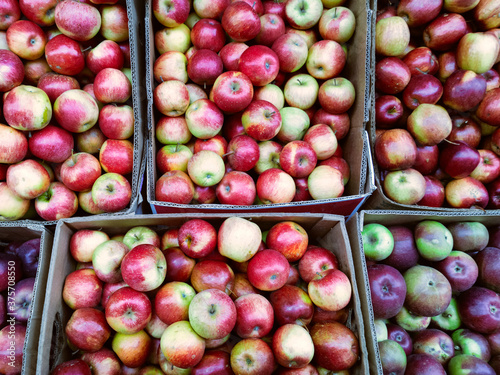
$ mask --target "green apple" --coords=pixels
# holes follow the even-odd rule
[[[376,223],[372,223],[370,224],[364,225],[362,232],[363,251],[367,259],[375,261],[379,261],[387,258],[392,252],[394,248],[394,239],[392,234],[388,228],[383,225]]]
[[[306,30],[311,28],[317,24],[322,14],[323,8],[322,0],[288,0],[285,9],[285,19],[293,28],[301,30]]]
[[[408,169],[389,172],[384,179],[383,184],[384,193],[391,199],[396,202],[401,204],[412,205],[416,204],[425,196],[426,183],[425,179],[420,172],[412,168],[408,168]]]
[[[432,317],[431,320],[432,324],[436,326],[441,330],[452,331],[458,329],[461,325],[461,320],[458,311],[458,307],[456,299],[452,298],[449,305],[443,313],[439,315]]]
[[[495,63],[499,52],[499,47],[498,38],[491,34],[480,32],[474,33],[466,33],[461,39],[456,49],[457,65],[460,69],[467,70],[471,70],[478,74],[484,73],[491,69]]]
[[[388,332],[386,324],[384,320],[380,319],[375,319],[374,321],[376,337],[377,338],[377,342],[383,341],[388,339]]]
[[[419,316],[411,313],[404,305],[395,317],[394,317],[396,324],[404,329],[409,332],[413,332],[420,331],[425,329],[429,326],[431,321],[431,317]]]
[[[447,375],[466,375],[489,374],[494,374],[495,370],[485,361],[481,359],[471,355],[464,354],[460,354],[455,356],[449,361]]]
[[[282,124],[277,136],[279,140],[285,143],[290,142],[296,140],[301,140],[305,134],[310,125],[310,119],[306,112],[300,108],[290,107],[285,107],[280,110],[282,120]]]
[[[171,28],[165,28],[161,30],[155,32],[155,46],[158,50],[160,54],[170,51],[176,51],[184,53],[188,50],[191,45],[191,39],[190,34],[191,32],[188,26],[184,24],[179,24],[181,25]]]
[[[489,361],[491,356],[490,347],[488,341],[484,336],[479,333],[472,331],[468,329],[459,329],[454,331],[451,337],[454,343],[455,349],[455,355],[465,354],[472,355],[478,358],[480,358],[486,361]]]
[[[275,106],[280,111],[284,106],[285,99],[284,94],[280,87],[273,84],[267,84],[267,85],[260,87],[254,89],[254,96],[253,100],[265,100],[269,102]]]
[[[402,17],[394,16],[379,20],[376,24],[376,53],[385,56],[399,56],[403,54],[408,46],[410,39],[410,31],[408,25]]]
[[[417,224],[414,230],[414,236],[418,252],[425,259],[431,261],[439,261],[444,259],[452,252],[454,241],[451,233],[442,223],[432,220],[426,220]]]
[[[203,150],[194,154],[188,162],[187,169],[189,176],[194,183],[200,186],[211,186],[215,185],[221,181],[225,173],[225,165],[223,159],[216,153],[212,151]]]

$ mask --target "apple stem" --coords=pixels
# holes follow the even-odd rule
[[[82,52],[85,52],[91,49],[93,47],[89,46],[88,47],[82,50]]]
[[[334,14],[334,18],[338,17],[337,16],[337,9],[339,8],[335,7]]]
[[[445,141],[451,144],[459,146],[458,145],[460,144],[449,140],[445,138],[444,141]]]
[[[178,142],[176,145],[175,153],[176,152],[178,152],[179,144]]]
[[[206,90],[207,86],[205,81],[204,84],[204,90]]]
[[[161,76],[159,77],[162,83],[164,82],[163,77]]]
[[[222,157],[226,157],[227,156],[236,153],[234,151],[230,151],[230,152],[223,154]]]

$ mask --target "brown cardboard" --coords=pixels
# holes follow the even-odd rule
[[[35,283],[33,300],[31,306],[31,313],[27,326],[26,336],[23,351],[23,365],[21,374],[35,374],[36,364],[36,354],[38,350],[40,331],[47,279],[51,254],[53,237],[52,233],[43,226],[33,224],[14,222],[4,222],[0,224],[0,242],[4,243],[14,241],[26,241],[36,238],[41,238],[41,243],[38,269],[35,278]]]
[[[270,228],[274,223],[285,220],[293,220],[300,224],[308,231],[310,240],[315,239],[318,244],[325,247],[335,253],[339,260],[340,267],[351,279],[353,290],[350,306],[351,312],[348,323],[359,339],[361,359],[352,370],[350,374],[359,375],[368,373],[368,361],[365,340],[365,333],[357,285],[357,280],[344,220],[341,216],[315,214],[297,214],[293,215],[252,213],[248,215],[237,214],[233,215],[224,214],[146,215],[123,216],[112,218],[86,218],[61,220],[56,227],[53,255],[49,271],[46,296],[46,307],[43,314],[38,356],[37,374],[47,374],[58,364],[71,358],[71,352],[64,337],[64,326],[71,314],[71,309],[62,301],[62,289],[66,275],[75,270],[75,262],[71,258],[68,249],[70,238],[75,231],[85,228],[102,230],[112,234],[122,233],[137,225],[149,226],[160,231],[170,227],[179,226],[191,218],[201,218],[207,220],[216,226],[221,224],[224,219],[231,216],[239,216],[247,218],[259,224],[264,230]]]
[[[148,87],[148,137],[149,145],[147,151],[147,199],[154,213],[209,212],[247,212],[251,211],[266,212],[317,212],[339,214],[347,217],[357,210],[375,188],[371,184],[372,178],[367,167],[371,162],[368,158],[368,148],[367,137],[364,131],[365,125],[369,118],[370,100],[369,81],[370,63],[371,22],[373,18],[373,13],[365,1],[353,1],[348,4],[356,17],[356,30],[352,39],[348,44],[348,55],[347,64],[341,75],[351,80],[356,89],[356,100],[353,107],[350,111],[351,119],[351,129],[346,139],[341,141],[344,148],[344,156],[350,166],[351,172],[351,178],[342,197],[315,201],[297,202],[286,204],[256,205],[250,206],[236,206],[217,204],[193,205],[184,205],[157,201],[155,197],[155,184],[159,176],[156,167],[156,153],[160,146],[155,137],[155,118],[160,114],[154,109],[152,95],[155,84],[153,73],[153,64],[158,55],[154,46],[154,32],[162,26],[156,21],[151,8],[151,0],[147,0],[146,5],[146,79]]]
[[[132,198],[127,208],[118,212],[101,214],[103,216],[120,215],[132,213],[136,210],[139,202],[142,198],[140,195],[143,177],[146,165],[146,160],[144,154],[146,141],[144,135],[144,127],[146,95],[146,88],[144,83],[145,69],[143,57],[144,55],[144,39],[143,35],[144,25],[144,8],[143,3],[138,0],[126,0],[127,12],[129,20],[129,30],[130,60],[132,76],[132,103],[135,125],[133,139],[134,148],[133,157],[133,169],[130,180],[132,191]],[[18,223],[32,224],[55,225],[58,221],[48,221],[28,219],[29,220],[17,220]],[[101,215],[89,215],[80,209],[74,217],[79,217],[80,215],[93,216],[101,216]]]
[[[357,213],[347,224],[354,262],[356,269],[356,275],[359,288],[359,292],[365,325],[365,333],[366,337],[369,361],[370,374],[383,375],[378,347],[376,338],[373,312],[365,259],[362,244],[361,230],[365,224],[374,223],[378,223],[384,225],[407,225],[411,227],[423,220],[436,220],[446,225],[451,223],[463,221],[475,221],[480,222],[488,226],[500,225],[500,214],[484,214],[484,212],[475,211],[449,212],[441,211],[441,212],[393,210],[364,210]]]

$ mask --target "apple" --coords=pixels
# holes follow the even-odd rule
[[[41,242],[40,238],[36,238],[31,240],[26,241],[21,244],[15,249],[15,253],[21,260],[22,264],[23,274],[28,277],[35,277],[39,265],[40,243]]]
[[[86,152],[92,154],[98,154],[100,148],[107,138],[98,127],[95,126],[81,133],[76,133],[74,142],[76,143],[77,150],[81,152]],[[70,151],[68,156],[65,160],[71,155]],[[73,141],[73,137],[71,137],[71,141]],[[61,129],[62,132],[65,129]],[[67,146],[63,149],[65,149],[69,146]],[[47,128],[51,126],[50,124]]]
[[[431,355],[439,361],[443,366],[447,364],[450,359],[455,355],[454,343],[450,336],[443,332],[437,329],[427,329],[416,333],[413,342],[413,353],[418,354],[424,354],[426,353]]]
[[[132,91],[131,83],[127,76],[120,70],[113,68],[104,68],[97,73],[94,80],[94,93],[97,100],[103,103],[124,103],[131,97]]]
[[[313,316],[314,310],[313,304],[307,293],[297,286],[290,285],[286,285],[281,288],[272,292],[269,298],[273,309],[276,322],[281,326],[287,324],[295,324],[303,326],[307,326],[311,321]]]
[[[475,261],[477,265],[479,274],[479,278],[478,278],[480,285],[484,286],[498,293],[500,290],[500,283],[497,275],[499,254],[500,254],[498,247],[487,247],[478,253],[475,257]]]
[[[401,309],[405,300],[406,294],[406,286],[405,281],[400,272],[391,266],[380,264],[375,264],[367,267],[371,296],[373,308],[373,312],[375,319],[388,319],[394,317]]]
[[[60,364],[55,367],[52,373],[58,375],[67,375],[77,373],[84,375],[91,375],[92,372],[88,364],[81,359],[76,359],[67,361]]]
[[[424,42],[427,47],[437,51],[443,51],[451,49],[457,44],[467,31],[467,26],[466,21],[463,16],[457,13],[450,13],[452,14],[445,13],[435,18],[424,30],[423,35]]]
[[[65,279],[62,295],[63,299],[68,306],[74,310],[86,307],[94,308],[98,306],[102,297],[103,282],[98,278],[94,270],[90,269],[82,269],[71,272]]]
[[[413,350],[413,341],[409,333],[401,327],[395,324],[388,323],[386,326],[387,332],[387,338],[396,342],[401,345],[407,356],[411,355]],[[383,341],[382,339],[378,341]]]
[[[82,229],[75,232],[71,237],[69,246],[69,250],[72,256],[76,261],[81,262],[88,262],[92,261],[92,256],[93,252],[97,246],[109,240],[109,236],[104,232],[99,230]]]
[[[27,153],[28,149],[28,140],[24,134],[24,133],[9,126],[8,125],[0,124],[0,135],[4,140],[0,146],[0,162],[7,164],[13,164],[22,161],[25,157]]]
[[[217,234],[215,229],[211,224],[204,220],[200,219],[190,219],[179,228],[178,237],[179,246],[186,256],[193,258],[202,258],[209,254],[216,248]]]
[[[247,135],[253,138],[257,141],[266,141],[271,139],[279,133],[282,124],[282,120],[280,112],[274,105],[269,102],[262,100],[255,100],[246,108],[241,117],[242,124]]]
[[[46,62],[53,71],[60,74],[72,76],[76,75],[84,70],[85,64],[85,60],[80,44],[67,36],[62,34],[60,34],[48,41],[45,47],[45,54]]]
[[[276,361],[282,366],[286,368],[300,368],[305,366],[312,361],[314,354],[314,345],[311,337],[306,329],[296,324],[285,324],[278,328],[273,335],[272,342],[272,348]],[[296,342],[300,342],[300,346],[297,346]]]
[[[94,271],[100,280],[107,283],[116,283],[122,280],[121,269],[121,263],[124,257],[129,251],[128,246],[116,240],[108,240],[98,245],[94,250],[92,254],[92,263]]]
[[[99,31],[101,27],[101,15],[98,9],[92,5],[83,3],[66,0],[63,0],[56,5],[54,12],[54,18],[57,28],[65,35],[77,41],[87,41],[93,38]],[[79,15],[78,23],[75,23],[75,14]]]
[[[400,100],[395,96],[391,95],[384,95],[378,97],[375,102],[375,112],[376,116],[375,120],[378,128],[392,128],[396,126],[400,121],[404,113],[404,109],[402,104]]]
[[[451,233],[444,225],[437,221],[433,220],[424,220],[417,224],[414,229],[414,236],[417,249],[421,257],[430,261],[441,261],[449,256],[453,248],[453,237]]]
[[[256,188],[255,183],[251,176],[244,172],[232,171],[224,175],[224,176],[216,188],[216,192],[217,198],[221,204],[238,205],[252,205],[256,196]]]
[[[419,106],[421,103],[436,104],[443,94],[443,87],[440,81],[435,76],[424,74],[413,75],[403,92],[403,102],[406,106],[408,108],[412,110]],[[448,96],[443,99],[447,100]],[[451,76],[447,81],[448,82],[450,80]],[[457,91],[458,87],[456,87]]]
[[[225,71],[237,71],[238,69],[239,59],[241,55],[248,47],[245,43],[239,42],[230,42],[222,47],[219,52],[219,55],[222,60]]]
[[[267,235],[266,240],[266,244],[268,248],[278,251],[284,255],[289,262],[300,260],[307,250],[308,242],[308,235],[304,228],[295,222],[291,221],[282,221],[272,226]]]
[[[90,353],[82,353],[81,359],[90,367],[96,372],[101,372],[106,374],[106,370],[110,374],[119,373],[121,365],[117,357],[111,349],[104,348],[96,352]]]
[[[408,131],[404,129],[389,129],[375,139],[375,157],[380,168],[387,170],[402,170],[410,168],[415,164],[418,154],[418,150],[414,140]]]
[[[285,256],[278,251],[270,249],[266,249],[258,252],[250,260],[247,271],[248,279],[252,285],[258,289],[266,291],[271,291],[276,290],[284,286],[287,280],[290,266]]]
[[[231,349],[230,356],[230,363],[232,370],[237,373],[256,374],[271,374],[275,368],[275,360],[272,349],[269,346],[264,340],[257,338],[248,338],[240,341]]]
[[[165,173],[157,180],[155,189],[156,199],[162,201],[183,204],[187,204],[192,201],[194,194],[194,188],[193,183],[186,173],[178,170],[174,170]]]
[[[401,374],[405,373],[407,362],[407,358],[405,353],[402,347],[396,342],[392,340],[388,339],[377,343],[379,351],[381,366],[384,373],[388,373]]]
[[[225,37],[224,30],[220,22],[214,19],[201,19],[192,27],[191,32],[191,41],[194,46],[199,50],[206,49],[210,50],[216,53],[221,50],[225,43]]]
[[[375,43],[376,53],[385,56],[401,56],[407,47],[410,41],[410,31],[407,22],[402,17],[394,16],[379,20],[376,24],[375,34],[376,38]]]
[[[500,296],[490,289],[475,286],[461,293],[458,299],[458,308],[461,319],[465,326],[480,333],[487,334],[494,332],[500,327],[500,318],[499,314]]]
[[[99,109],[97,104],[90,94],[80,89],[71,89],[63,93],[55,100],[53,110],[56,121],[66,130],[76,133],[81,133],[93,127],[97,122],[99,115]]]
[[[476,110],[476,114],[479,120],[483,121],[492,126],[498,126],[500,123],[498,117],[498,111],[497,107],[498,101],[498,95],[500,92],[500,88],[496,88],[498,89],[493,89],[487,92]]]
[[[50,183],[50,177],[46,169],[39,163],[31,159],[27,159],[23,161],[9,166],[6,173],[6,182],[9,189],[23,199],[33,199],[39,196],[48,190]]]
[[[234,284],[234,273],[230,266],[225,263],[224,261],[220,260],[205,259],[196,264],[192,271],[190,281],[194,289],[198,292],[208,289],[218,289],[228,294],[230,294]]]
[[[308,189],[310,194],[313,199],[328,199],[340,197],[344,193],[343,177],[340,171],[328,165],[318,165],[311,173],[308,178]]]
[[[205,87],[214,83],[217,78],[223,71],[223,64],[221,59],[217,54],[217,53],[209,49],[199,49],[189,58],[187,66],[187,72],[190,79],[194,82]]]
[[[35,201],[35,207],[37,214],[45,220],[56,220],[73,216],[77,212],[78,206],[78,200],[76,195],[73,191],[69,189],[61,182],[52,182],[44,193],[37,197]]]
[[[134,334],[144,329],[151,318],[152,314],[152,309],[150,300],[145,294],[128,287],[123,287],[113,293],[107,301],[105,310],[106,320],[112,329],[119,333],[128,334]]]
[[[457,47],[457,64],[460,69],[471,70],[478,74],[484,73],[491,69],[495,62],[498,54],[499,46],[497,39],[491,34],[479,32],[465,34],[461,39]]]
[[[260,174],[257,180],[256,187],[258,197],[264,204],[277,203],[288,203],[293,200],[295,193],[295,184],[293,178],[285,172],[276,168],[272,168],[266,170]],[[330,168],[333,170],[330,166],[324,168]],[[315,172],[313,171],[310,176]]]
[[[185,0],[172,0],[166,1],[154,0],[152,6],[153,14],[158,21],[163,25],[167,27],[175,27],[186,22],[190,11],[190,3]]]
[[[459,329],[454,331],[452,335],[453,342],[455,346],[455,355],[466,354],[473,355],[486,361],[490,361],[491,355],[490,346],[487,339],[482,335],[468,329]]]
[[[464,354],[460,354],[452,358],[448,364],[448,374],[453,375],[457,375],[464,372],[464,368],[471,372],[471,373],[478,374],[492,375],[495,374],[495,370],[485,361],[481,359],[471,355]]]
[[[407,121],[407,128],[414,138],[418,142],[422,145],[429,146],[437,144],[449,136],[451,132],[452,126],[451,119],[447,111],[443,107],[436,105],[424,103],[420,105],[412,112]],[[434,125],[439,124],[439,126]]]
[[[315,150],[308,142],[297,140],[288,143],[284,146],[280,154],[280,164],[284,171],[294,178],[303,178],[309,176],[316,166],[317,158]]]
[[[244,262],[253,257],[258,250],[261,242],[262,234],[258,225],[243,218],[235,217],[237,216],[226,219],[220,227],[218,233],[218,238],[217,242],[218,246],[218,250],[221,255],[238,262]]]
[[[124,209],[129,204],[132,193],[130,184],[126,178],[117,173],[105,173],[96,180],[92,188],[92,199],[99,209],[103,210],[106,212],[116,212]]]
[[[285,100],[289,106],[299,108],[305,110],[311,108],[315,104],[318,94],[319,86],[315,78],[307,74],[297,74],[288,80],[286,83],[283,91]]]
[[[29,60],[24,62],[24,67],[25,71],[24,82],[27,84],[35,86],[37,85],[40,78],[43,74],[47,73],[52,71],[45,58],[41,56],[41,58],[35,60],[29,61]]]
[[[232,3],[226,7],[222,16],[221,23],[223,28],[231,39],[236,42],[245,42],[254,38],[259,34],[261,26],[259,16],[251,6],[243,1]]]
[[[451,207],[458,208],[469,208],[474,205],[485,208],[488,202],[488,192],[482,183],[471,177],[467,177],[450,181],[445,188],[445,192],[446,200]]]
[[[47,43],[47,39],[45,34],[41,27],[29,20],[17,20],[9,26],[6,32],[6,38],[9,49],[19,57],[30,61],[35,60],[43,56],[44,50]]]
[[[212,90],[214,103],[224,112],[235,113],[244,110],[252,101],[254,91],[252,83],[248,77],[243,73],[235,71],[229,71],[221,74],[214,83]]]
[[[299,261],[298,270],[301,278],[307,283],[311,281],[317,275],[324,275],[331,269],[337,269],[339,265],[337,258],[333,253],[321,247],[309,246]]]
[[[336,269],[329,270],[324,276],[318,274],[308,285],[307,290],[312,302],[317,306],[328,311],[337,311],[342,309],[348,305],[351,299],[352,289],[350,281],[346,274],[340,270]]]
[[[162,116],[156,124],[155,132],[156,138],[160,143],[165,144],[186,144],[191,139],[192,135],[189,130],[185,118],[182,116],[178,117],[174,117]],[[115,124],[114,120],[111,124]],[[102,112],[104,110],[104,106]]]
[[[279,111],[281,116],[282,123],[278,133],[277,132],[277,137],[281,142],[286,143],[297,140],[302,140],[304,136],[310,125],[310,119],[307,113],[302,109],[294,107],[284,107]]]
[[[112,349],[123,364],[128,367],[134,367],[134,368],[142,366],[146,361],[150,352],[152,338],[144,331],[140,331],[133,334],[116,333],[111,343]]]
[[[177,51],[167,51],[160,55],[155,61],[153,65],[153,73],[155,80],[159,83],[171,80],[177,80],[187,84],[188,79],[187,68],[187,60],[186,56],[182,53]]]
[[[114,41],[118,43],[123,42],[129,39],[129,30],[128,23],[129,21],[126,6],[121,4],[112,4],[110,5],[103,5],[100,7],[101,19],[101,27],[99,31],[102,36],[106,39]]]
[[[188,321],[180,321],[169,325],[162,335],[160,345],[161,351],[167,360],[174,366],[182,368],[187,368],[192,367],[199,363],[201,360],[205,351],[205,340],[198,335],[193,329]]]
[[[345,112],[350,109],[354,102],[355,98],[355,89],[351,82],[345,78],[337,77],[326,81],[320,86],[318,94],[318,99],[321,106],[327,111],[334,114],[339,114]]]
[[[300,0],[294,0],[288,1],[285,7],[285,18],[291,27],[301,30],[305,30],[310,29],[318,23],[322,15],[323,5],[321,0],[308,1]]]
[[[220,19],[226,7],[231,3],[230,0],[225,0],[217,1],[213,2],[204,0],[194,0],[192,6],[193,4],[193,9],[199,17],[204,18]]]
[[[20,58],[14,53],[10,51],[5,49],[1,49],[0,52],[1,63],[0,65],[4,71],[4,73],[0,81],[0,92],[5,92],[9,91],[15,87],[19,86],[22,82],[24,78],[24,66]]]
[[[2,17],[0,20],[0,30],[6,30],[13,23],[20,19],[21,14],[20,5],[16,2],[12,0],[2,1],[1,8]]]
[[[411,73],[407,65],[400,59],[396,57],[387,57],[377,62],[375,68],[375,72],[376,78],[375,82],[376,88],[384,93],[393,95],[403,91],[411,79]]]
[[[123,279],[129,286],[138,291],[145,292],[153,290],[160,286],[164,281],[167,270],[165,257],[159,248],[153,245],[147,244],[142,244],[134,247],[123,257],[120,268]]]
[[[482,76],[470,70],[455,70],[447,79],[444,85],[443,98],[443,103],[449,107],[458,111],[464,112],[473,109],[481,102],[485,95],[487,86],[486,83],[486,79]],[[468,100],[463,100],[464,96],[467,96]]]
[[[65,331],[69,343],[80,350],[91,351],[96,351],[101,349],[110,336],[111,330],[106,321],[104,313],[94,308],[81,308],[74,311],[66,324]]]
[[[42,90],[33,86],[21,85],[9,91],[7,96],[4,100],[3,105],[3,111],[6,122],[13,128],[18,130],[29,131],[38,130],[42,129],[48,125],[52,116],[52,107],[49,99],[46,93]]]
[[[134,116],[133,107],[126,105],[109,105],[109,104],[102,107],[99,113],[98,121],[99,127],[106,137],[119,140],[125,140],[133,136],[134,132]]]
[[[303,38],[296,34],[292,34],[286,33],[277,38],[272,45],[271,48],[277,55],[279,62],[279,67],[281,71],[291,73],[289,72],[294,72],[301,68],[306,63],[308,56],[308,47]]]
[[[268,299],[259,294],[252,293],[238,297],[234,302],[236,310],[236,316],[235,331],[238,336],[244,339],[247,338],[261,338],[267,336],[273,328],[274,318],[275,313],[274,312],[273,307]]]

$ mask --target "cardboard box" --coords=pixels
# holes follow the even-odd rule
[[[52,233],[43,226],[34,224],[15,222],[2,222],[0,225],[0,243],[7,243],[15,241],[26,241],[37,238],[41,239],[40,245],[39,264],[35,279],[35,283],[33,299],[31,305],[30,319],[27,324],[27,328],[23,351],[23,361],[22,374],[35,374],[36,366],[36,355],[38,348],[40,333],[40,328],[42,319],[43,305],[45,301],[45,294],[51,254],[53,237]]]
[[[343,146],[345,158],[349,164],[351,171],[351,179],[347,185],[343,196],[339,198],[281,204],[244,206],[221,205],[223,204],[186,205],[163,202],[156,200],[155,193],[155,183],[160,176],[156,167],[156,155],[161,146],[156,140],[155,133],[156,120],[161,114],[154,108],[152,94],[156,85],[153,75],[153,63],[159,56],[154,46],[154,32],[164,27],[155,19],[151,7],[151,0],[147,0],[146,5],[146,79],[148,87],[148,136],[149,142],[147,154],[147,199],[154,213],[209,212],[314,212],[339,214],[347,217],[357,210],[372,192],[374,187],[368,166],[370,164],[367,137],[364,130],[368,120],[371,100],[369,89],[370,71],[371,25],[374,12],[369,8],[368,2],[356,0],[349,3],[349,7],[355,15],[357,24],[355,33],[348,45],[348,54],[347,63],[341,75],[349,79],[356,89],[356,101],[350,111],[351,121],[351,128],[347,137],[339,142]]]
[[[146,168],[145,151],[144,120],[146,117],[146,89],[143,78],[145,75],[145,66],[143,58],[144,54],[144,7],[142,2],[138,0],[126,0],[127,12],[129,20],[129,30],[130,60],[132,76],[132,96],[131,98],[134,115],[135,125],[133,139],[130,139],[134,146],[133,161],[133,170],[129,182],[131,182],[132,196],[130,203],[126,208],[119,212],[102,214],[102,216],[119,215],[127,214],[135,212],[139,203],[142,201],[141,193],[142,179]],[[18,220],[17,222],[28,224],[56,225],[57,221],[44,221],[37,216],[33,206],[31,207],[34,217],[39,219]],[[96,215],[90,215],[80,209],[73,217],[88,216],[98,216]]]
[[[94,219],[88,218],[60,220],[56,228],[54,247],[54,256],[52,257],[48,279],[46,297],[46,305],[43,316],[38,355],[37,374],[47,374],[57,365],[71,358],[71,352],[64,336],[64,327],[72,312],[62,299],[62,290],[66,275],[75,270],[75,263],[68,250],[70,238],[77,230],[85,228],[102,230],[110,234],[123,233],[136,225],[149,226],[161,232],[169,227],[178,227],[191,218],[199,218],[207,220],[216,226],[220,225],[226,217],[239,216],[249,219],[258,224],[264,230],[268,229],[277,222],[285,220],[293,220],[303,226],[308,232],[311,243],[315,242],[335,253],[338,258],[341,268],[351,279],[353,290],[352,298],[350,304],[350,315],[347,324],[355,333],[359,340],[361,357],[350,374],[359,375],[368,373],[368,361],[364,333],[364,326],[353,261],[344,220],[342,216],[314,214],[297,214],[293,215],[279,214],[266,214],[254,213],[248,215],[204,214],[181,215],[177,214],[165,215],[141,215]]]
[[[451,223],[463,221],[475,221],[480,222],[488,226],[500,225],[500,215],[485,215],[484,212],[472,211],[463,211],[458,213],[421,211],[369,210],[364,210],[357,213],[347,224],[351,246],[353,251],[353,257],[356,270],[356,274],[365,325],[365,333],[366,337],[369,361],[370,374],[383,375],[378,347],[376,339],[373,312],[365,259],[362,244],[361,230],[365,224],[373,223],[377,223],[388,226],[391,225],[407,225],[411,227],[423,220],[436,220],[446,225]]]

